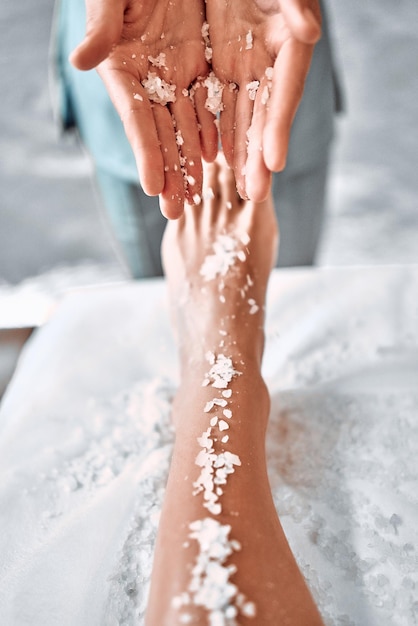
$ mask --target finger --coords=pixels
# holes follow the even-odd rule
[[[263,152],[263,133],[265,125],[267,113],[266,107],[268,94],[268,82],[265,76],[259,86],[254,104],[253,115],[250,128],[248,132],[248,155],[246,165],[246,193],[249,198],[256,202],[261,202],[267,197],[271,186],[271,173],[267,168],[264,161]]]
[[[112,67],[109,61],[105,61],[99,68],[99,73],[122,120],[127,137],[135,156],[139,175],[143,189],[148,195],[158,195],[164,189],[164,162],[159,135],[156,125],[154,113],[146,93],[139,81],[135,79],[129,72]],[[173,136],[171,117],[169,118],[168,123]]]
[[[293,39],[288,39],[281,48],[274,66],[272,86],[267,108],[267,116],[263,136],[263,153],[266,166],[270,171],[280,171],[285,167],[291,126],[294,117],[303,94],[304,84],[309,68],[313,50],[313,46],[299,43]]]
[[[221,209],[227,222],[230,221],[230,216],[226,215],[231,211],[235,210],[240,210],[245,202],[245,201],[241,199],[237,192],[235,177],[233,169],[228,165],[224,156],[221,152],[217,160],[219,167],[219,172],[218,176],[221,193]]]
[[[86,34],[84,39],[70,55],[70,62],[77,68],[81,70],[88,70],[94,68],[108,56],[114,45],[120,39],[123,26],[125,4],[127,0],[115,0],[111,2],[107,0],[86,0]]]
[[[210,111],[206,109],[205,105],[207,97],[207,89],[199,85],[196,90],[194,96],[195,109],[199,125],[200,125],[200,137],[202,156],[207,162],[213,161],[216,157],[218,149],[218,130],[215,123],[216,119]]]
[[[235,125],[236,106],[238,91],[236,86],[233,82],[225,86],[223,92],[223,110],[220,115],[220,130],[222,146],[225,158],[230,167],[233,167],[234,157]]]
[[[164,187],[160,195],[160,210],[167,219],[177,219],[183,214],[184,208],[184,185],[179,158],[178,148],[171,114],[168,108],[160,104],[154,104],[153,109],[154,117],[160,143],[163,148],[161,153],[164,160],[164,170],[165,176]]]
[[[287,25],[293,36],[302,43],[313,44],[319,40],[321,35],[321,14],[318,0],[280,0],[280,8]]]
[[[251,123],[254,102],[250,99],[248,90],[245,85],[241,85],[237,98],[235,113],[235,120],[234,157],[234,169],[237,185],[237,189],[242,198],[246,198],[245,183],[245,169],[247,158],[247,142],[248,144],[247,132]]]
[[[183,175],[183,182],[185,190],[185,196],[187,201],[192,204],[197,204],[200,202],[202,190],[202,179],[203,175],[202,170],[201,157],[200,138],[194,106],[188,95],[186,96],[181,94],[177,96],[176,102],[170,105],[170,109],[175,121],[177,149],[180,155],[180,163]]]

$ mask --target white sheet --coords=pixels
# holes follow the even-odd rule
[[[0,613],[2,626],[87,626],[142,624],[153,544],[173,438],[169,423],[170,401],[177,382],[176,355],[166,311],[164,283],[158,280],[75,293],[63,302],[51,320],[30,341],[0,410]],[[418,623],[418,465],[417,461],[418,357],[418,267],[275,271],[270,285],[264,370],[272,396],[271,421],[268,436],[269,473],[276,504],[290,542],[328,626],[411,626]]]

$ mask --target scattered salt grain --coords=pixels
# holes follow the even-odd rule
[[[250,236],[245,231],[240,237],[241,242],[246,246],[250,243]]]
[[[222,392],[222,396],[225,398],[230,398],[232,395],[232,391],[231,389],[227,389],[223,391]]]
[[[134,99],[139,101],[143,101],[143,97],[139,94],[138,93],[134,93],[133,96]]]
[[[269,81],[273,80],[274,70],[274,68],[272,67],[267,67],[265,71],[265,75],[266,77]]]
[[[156,57],[148,56],[148,59],[153,66],[159,68],[165,68],[167,67],[166,62],[166,54],[162,52]]]
[[[223,85],[214,73],[215,72],[210,72],[206,79],[201,83],[207,88],[208,94],[205,104],[205,108],[211,112],[216,116],[220,112],[223,110],[222,97],[223,89]]]
[[[232,417],[232,412],[231,410],[226,408],[226,409],[223,410],[223,414],[227,419],[231,419]]]
[[[223,443],[227,443],[229,439],[229,437],[230,436],[226,435],[222,437],[221,442]]]
[[[152,72],[148,72],[148,77],[141,82],[146,91],[150,100],[156,103],[164,105],[170,102],[175,102],[176,98],[175,93],[176,89],[176,85],[171,85],[161,78]]]
[[[199,552],[194,566],[192,570],[192,577],[188,588],[190,599],[190,603],[208,610],[208,626],[236,626],[236,619],[240,609],[238,600],[242,607],[251,604],[239,590],[236,585],[230,582],[230,578],[236,573],[236,565],[226,563],[230,556],[238,549],[239,543],[229,538],[231,525],[223,525],[210,517],[190,523],[190,537],[199,543]],[[176,605],[187,606],[183,601],[185,595],[181,594],[181,603],[177,601]],[[184,611],[180,616],[180,623],[183,615],[188,615]]]
[[[195,205],[199,205],[201,202],[201,196],[197,193],[196,192],[193,196],[193,201]]]
[[[236,238],[225,234],[220,234],[212,245],[213,253],[206,256],[200,270],[200,274],[208,281],[212,280],[221,276],[226,276],[229,271],[234,265],[237,259],[242,259],[242,251],[238,246],[238,242]]]
[[[219,429],[221,432],[225,430],[229,429],[229,427],[228,423],[223,420],[220,420],[219,423]]]
[[[256,96],[260,83],[260,82],[256,80],[251,82],[246,85],[246,90],[248,91],[248,95],[250,100],[255,100]]]
[[[179,130],[175,132],[176,138],[176,142],[178,146],[182,146],[184,143],[184,138],[183,138],[181,130]]]
[[[214,416],[210,421],[210,425],[211,427],[215,427],[217,425],[218,421],[218,417],[216,416]]]
[[[235,369],[231,358],[219,353],[215,358],[215,360],[210,370],[205,376],[205,380],[209,380],[209,384],[216,388],[222,389],[226,389],[233,378],[241,374],[241,373]]]
[[[243,250],[239,250],[237,253],[237,257],[241,262],[245,262],[246,258],[246,255],[244,251]]]
[[[252,32],[253,31],[249,30],[246,35],[246,45],[245,49],[247,50],[252,49],[253,45],[253,37]]]

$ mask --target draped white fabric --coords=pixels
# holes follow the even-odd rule
[[[154,540],[171,451],[170,402],[178,380],[176,354],[170,327],[163,281],[157,280],[73,293],[64,300],[48,323],[29,341],[0,410],[0,617],[2,626],[90,626],[142,624]],[[276,505],[292,547],[328,626],[408,626],[418,623],[418,267],[383,267],[324,270],[280,270],[273,273],[269,290],[264,371],[273,399],[267,444],[269,472]]]

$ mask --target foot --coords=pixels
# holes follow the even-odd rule
[[[268,279],[276,258],[278,242],[278,229],[271,195],[262,203],[242,200],[237,193],[233,170],[229,168],[223,155],[219,154],[215,163],[204,164],[204,182],[202,205],[195,207],[186,206],[184,216],[177,221],[168,223],[162,246],[163,263],[168,283],[173,319],[181,354],[187,361],[207,350],[212,350],[221,333],[225,338],[224,343],[234,335],[233,329],[240,325],[240,350],[248,350],[261,362],[263,339],[264,306]],[[227,273],[222,265],[222,260],[231,263]],[[225,248],[236,245],[235,250],[229,253]],[[253,341],[256,330],[257,341]]]

